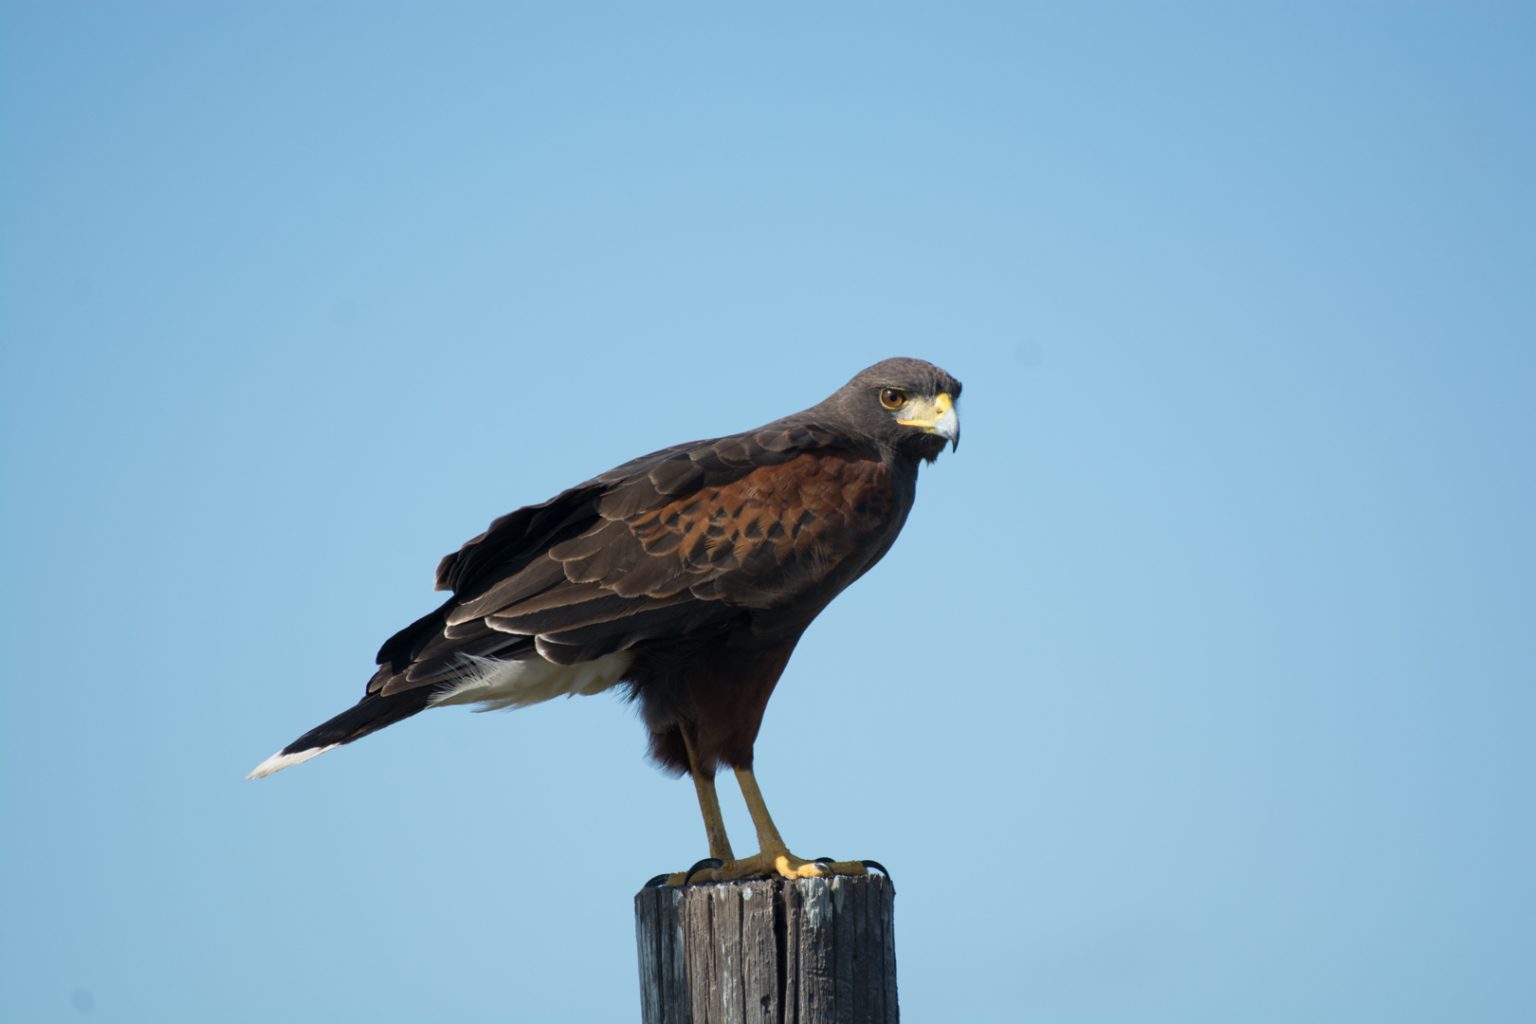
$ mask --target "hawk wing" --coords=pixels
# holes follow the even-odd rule
[[[444,606],[386,641],[368,691],[385,697],[458,678],[470,658],[525,658],[535,653],[558,665],[575,665],[651,642],[713,635],[754,621],[764,628],[801,630],[833,597],[882,556],[902,525],[912,497],[879,459],[853,451],[834,431],[812,425],[780,423],[755,432],[669,448],[618,467],[543,503],[507,514],[438,566],[438,587],[455,593]]]

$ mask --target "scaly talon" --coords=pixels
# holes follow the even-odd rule
[[[877,861],[866,859],[861,862],[867,870],[875,870],[888,879],[891,878],[890,872],[883,864]]]
[[[684,880],[682,884],[688,884],[695,875],[702,872],[722,868],[725,862],[719,858],[709,857],[698,861],[684,873]]]

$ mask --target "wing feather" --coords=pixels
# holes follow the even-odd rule
[[[506,514],[438,566],[438,586],[455,592],[446,605],[386,642],[371,690],[390,693],[454,679],[467,657],[518,657],[534,651],[559,664],[574,664],[659,639],[704,635],[737,627],[762,610],[780,609],[797,629],[885,552],[906,514],[891,515],[902,499],[889,471],[879,460],[842,446],[834,432],[813,424],[785,421],[748,434],[677,446],[625,464],[543,503]]]

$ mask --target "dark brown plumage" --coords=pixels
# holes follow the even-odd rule
[[[718,764],[750,770],[753,746],[768,698],[803,631],[830,600],[882,558],[899,533],[913,502],[919,464],[958,440],[958,381],[925,361],[895,358],[866,369],[823,403],[743,434],[674,446],[631,461],[544,502],[507,514],[439,565],[436,586],[453,594],[441,607],[389,638],[378,653],[378,667],[359,704],[301,737],[252,774],[266,774],[440,703],[517,704],[622,684],[642,708],[655,760],[673,770],[711,778]]]

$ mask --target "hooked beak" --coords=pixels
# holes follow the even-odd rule
[[[927,433],[936,434],[949,441],[953,450],[957,450],[960,434],[958,415],[950,395],[945,391],[930,401],[923,398],[915,398],[910,402],[909,417],[896,420],[901,425],[922,429]]]

